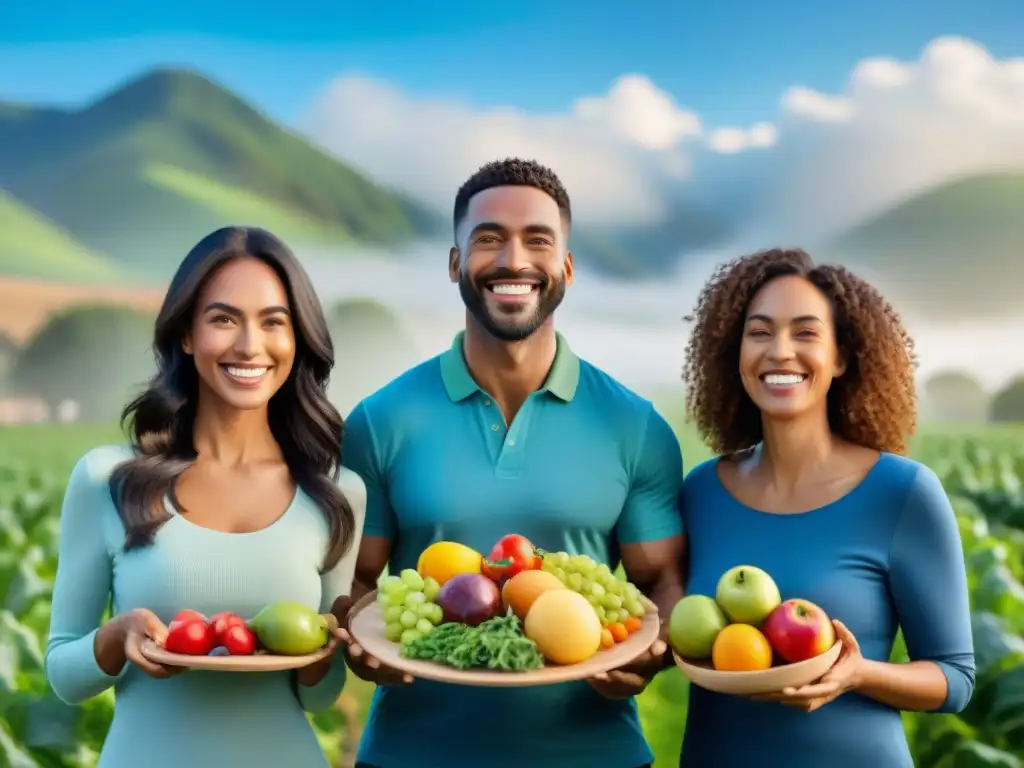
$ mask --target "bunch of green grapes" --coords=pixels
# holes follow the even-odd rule
[[[600,563],[585,555],[556,552],[544,554],[541,569],[553,574],[568,588],[584,596],[595,609],[603,626],[625,621],[631,616],[641,619],[646,613],[641,593],[636,586],[617,576],[606,564]]]
[[[398,643],[410,643],[433,630],[443,620],[443,610],[434,601],[440,589],[438,582],[430,577],[424,579],[415,569],[405,569],[398,576],[392,575],[381,578],[378,583],[378,600],[385,625],[384,635],[388,640]]]

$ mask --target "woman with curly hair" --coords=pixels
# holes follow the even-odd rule
[[[807,686],[749,698],[725,696],[692,686],[681,764],[687,768],[746,768],[753,764],[795,768],[913,768],[900,711],[959,712],[968,703],[974,684],[974,658],[964,559],[956,519],[939,479],[929,468],[906,457],[908,438],[915,426],[914,347],[892,306],[871,286],[840,266],[817,265],[801,250],[769,250],[719,267],[699,297],[684,373],[689,414],[718,457],[695,467],[684,482],[683,509],[690,551],[687,594],[715,595],[719,577],[736,565],[757,566],[773,576],[784,598],[810,599],[832,617],[835,636],[843,643],[840,657],[824,677]],[[897,630],[902,629],[910,662],[889,663]]]

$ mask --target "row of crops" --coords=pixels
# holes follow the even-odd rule
[[[915,454],[940,474],[957,510],[969,572],[978,673],[975,694],[967,710],[958,716],[905,714],[905,721],[917,768],[1024,768],[1024,453],[1016,441],[933,436],[919,442]],[[113,695],[109,691],[77,708],[64,705],[49,692],[42,668],[49,617],[49,601],[58,553],[59,513],[67,475],[77,454],[45,459],[37,452],[17,451],[0,439],[0,752],[0,768],[89,768],[94,765],[113,712]],[[674,670],[660,675],[639,701],[646,732],[661,766],[676,765],[687,700],[687,685]],[[350,765],[370,688],[355,680],[335,709],[315,718],[327,755],[339,766]]]

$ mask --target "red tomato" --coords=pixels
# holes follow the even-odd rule
[[[217,639],[215,629],[204,620],[192,619],[191,620],[175,621],[171,623],[164,646],[168,652],[187,655],[206,655],[217,646]]]
[[[217,614],[210,618],[209,622],[214,628],[219,643],[223,644],[223,639],[227,630],[235,626],[246,626],[246,621],[242,617],[230,612],[223,612]]]
[[[482,562],[481,569],[481,573],[501,588],[507,580],[522,570],[521,566],[511,559],[501,560],[494,562],[486,558]]]
[[[205,623],[207,619],[205,615],[197,611],[189,609],[184,609],[177,613],[172,620],[172,622],[177,622],[199,620]]]
[[[235,624],[230,626],[226,629],[220,642],[231,655],[249,655],[253,654],[256,648],[256,639],[254,633],[244,625]]]
[[[524,570],[539,569],[541,564],[541,558],[533,544],[523,536],[516,534],[508,534],[500,539],[492,549],[487,559],[490,563],[495,564],[505,561],[512,561],[511,569],[514,573]]]

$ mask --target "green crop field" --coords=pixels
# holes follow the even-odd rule
[[[961,716],[906,714],[904,718],[918,768],[1024,768],[1024,434],[1024,429],[965,428],[926,429],[914,442],[914,455],[940,473],[957,511],[969,569],[978,671],[974,698]],[[86,768],[94,764],[112,714],[113,696],[110,691],[77,708],[65,706],[50,695],[42,667],[49,617],[49,594],[55,572],[60,509],[64,485],[75,460],[92,446],[120,440],[116,427],[9,427],[0,432],[0,757],[0,766],[19,768]],[[646,732],[660,767],[676,766],[687,702],[687,684],[674,669],[660,675],[639,700]],[[334,709],[313,719],[329,757],[338,766],[351,765],[372,686],[353,679]],[[671,413],[667,414],[678,427],[688,466],[708,456],[696,436]],[[906,658],[900,642],[893,657]]]

